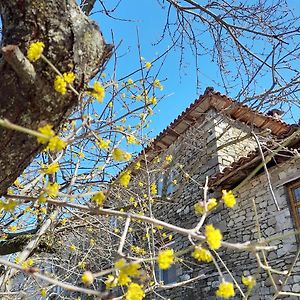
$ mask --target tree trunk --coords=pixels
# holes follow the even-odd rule
[[[112,47],[106,44],[96,24],[85,16],[73,0],[12,0],[8,1],[0,1],[0,10],[2,19],[3,33],[1,45],[3,50],[0,56],[0,118],[5,118],[14,123],[31,129],[35,129],[48,123],[53,125],[54,129],[58,129],[60,124],[64,121],[78,101],[78,97],[69,90],[66,95],[61,95],[54,90],[53,84],[56,73],[41,59],[31,64],[35,68],[31,70],[19,68],[12,63],[17,45],[22,53],[26,54],[28,45],[33,42],[38,41],[44,42],[45,48],[43,53],[55,66],[61,73],[72,71],[76,74],[76,80],[74,84],[75,89],[79,90],[90,80],[109,57]],[[0,128],[1,141],[0,146],[0,196],[6,193],[7,189],[30,163],[34,157],[41,149],[35,138],[16,131]],[[27,74],[31,72],[35,74]]]

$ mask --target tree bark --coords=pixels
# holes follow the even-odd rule
[[[45,43],[44,54],[62,73],[72,71],[76,74],[76,80],[74,84],[75,89],[80,90],[97,72],[109,57],[112,47],[106,44],[99,29],[95,23],[87,18],[77,5],[74,0],[11,0],[0,2],[0,11],[2,19],[3,32],[1,44],[2,50],[0,57],[0,118],[4,118],[14,123],[31,129],[35,129],[48,123],[53,125],[54,129],[58,130],[60,124],[64,121],[78,101],[78,97],[69,90],[66,95],[61,95],[54,90],[53,84],[56,73],[41,59],[33,63],[33,68],[27,64],[18,69],[14,64],[14,56],[18,47],[25,55],[30,42],[41,41]],[[19,132],[0,128],[0,196],[6,193],[7,189],[31,162],[34,157],[41,149],[35,138]]]

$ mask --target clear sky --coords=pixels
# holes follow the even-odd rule
[[[118,52],[119,57],[118,61],[117,78],[120,78],[133,71],[139,67],[138,38],[140,42],[140,50],[142,55],[147,61],[151,61],[170,47],[171,43],[170,39],[163,39],[159,44],[158,42],[161,38],[166,20],[167,10],[161,8],[159,2],[155,0],[144,0],[142,1],[132,0],[122,1],[111,14],[114,18],[108,17],[101,13],[97,13],[101,8],[98,3],[92,16],[99,25],[107,42],[112,42],[112,33],[113,31],[114,44],[117,45],[121,42]],[[155,116],[152,117],[152,136],[154,136],[164,128],[198,97],[202,94],[207,86],[212,86],[220,92],[225,93],[221,86],[218,86],[218,82],[221,82],[215,65],[211,60],[211,56],[202,56],[198,62],[200,70],[196,71],[196,67],[195,56],[186,45],[183,51],[184,55],[184,61],[180,64],[181,53],[178,48],[171,50],[166,57],[158,77],[163,81],[165,98],[157,107]],[[300,114],[300,110],[295,108],[293,111],[296,121]],[[160,60],[152,66],[156,71],[160,66],[162,60]],[[112,8],[117,1],[108,1],[107,7]],[[209,36],[202,35],[198,37],[205,40]],[[290,116],[286,116],[286,121],[291,122]],[[112,66],[110,63],[106,70],[111,70]],[[296,3],[291,0],[291,5],[296,7]],[[197,75],[200,81],[197,89]],[[236,95],[227,95],[233,97]]]
[[[111,31],[114,35],[115,44],[121,43],[118,53],[123,56],[118,60],[118,69],[117,73],[119,78],[133,71],[139,67],[138,38],[139,37],[142,56],[147,60],[151,61],[170,47],[171,42],[168,38],[157,45],[154,45],[160,40],[166,20],[166,11],[161,9],[157,1],[147,0],[141,1],[131,0],[121,1],[121,4],[113,15],[131,21],[121,21],[106,17],[102,14],[95,13],[93,17],[99,25],[105,37],[108,42],[112,42]],[[200,89],[197,90],[195,60],[188,48],[184,50],[185,56],[185,60],[180,68],[180,52],[176,49],[170,51],[164,62],[158,78],[162,81],[164,88],[163,93],[167,96],[157,107],[155,116],[152,119],[153,136],[157,134],[171,122],[175,118],[189,105],[202,94],[207,86],[213,86],[217,89],[216,84],[210,79],[215,77],[214,73],[207,58],[203,58],[200,64],[205,71],[197,74],[201,78]],[[161,65],[162,60],[152,65],[156,71]],[[113,66],[108,65],[108,70]]]

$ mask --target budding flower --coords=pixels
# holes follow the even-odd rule
[[[91,285],[93,283],[94,279],[93,274],[89,271],[85,271],[87,272],[84,272],[81,278],[82,282],[86,285]]]

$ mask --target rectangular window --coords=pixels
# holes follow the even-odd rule
[[[176,266],[177,265],[173,264],[168,269],[164,270],[159,269],[156,265],[156,273],[157,279],[158,281],[162,281],[165,285],[175,283],[177,282],[177,277]]]
[[[172,170],[167,170],[162,174],[160,175],[157,181],[157,195],[163,198],[167,198],[172,196],[174,192],[175,188],[174,183],[175,176],[175,172]]]
[[[297,227],[300,229],[300,180],[299,180],[295,182],[294,182],[288,186],[288,192],[290,200],[292,211]]]

